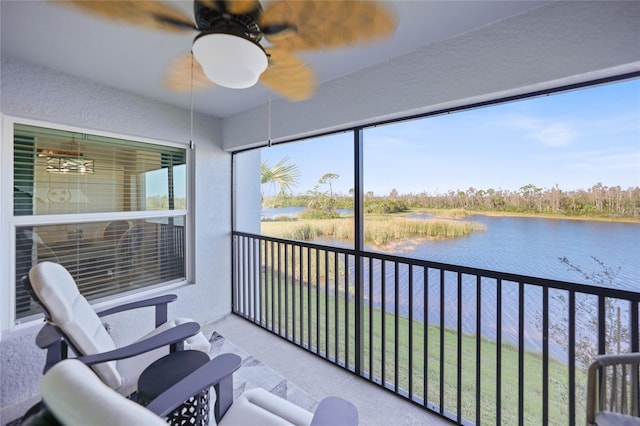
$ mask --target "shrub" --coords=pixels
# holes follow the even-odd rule
[[[316,229],[309,225],[310,224],[306,224],[297,227],[292,230],[290,235],[286,236],[288,238],[300,241],[310,241],[315,239],[318,235]]]
[[[297,214],[300,219],[332,219],[339,218],[340,214],[335,211],[331,211],[315,209],[306,209],[301,212]]]

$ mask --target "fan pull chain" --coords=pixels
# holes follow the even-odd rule
[[[192,52],[191,55],[190,84],[190,149],[194,148],[193,134],[194,120],[194,94],[193,89],[194,67],[194,57]]]
[[[271,138],[271,94],[268,101],[268,137],[267,146],[270,147],[271,147],[272,143]]]

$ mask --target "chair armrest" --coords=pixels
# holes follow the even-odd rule
[[[49,324],[45,324],[38,333],[35,341],[37,346],[41,349],[46,349],[55,344],[61,341],[63,337],[55,327]]]
[[[45,324],[38,333],[36,337],[36,345],[41,349],[46,350],[46,354],[45,365],[43,371],[45,373],[54,365],[61,360],[67,358],[68,354],[68,346],[62,335],[60,333],[57,328],[49,324]]]
[[[155,326],[157,327],[166,322],[168,317],[167,308],[168,303],[174,302],[177,298],[177,295],[173,294],[169,294],[152,298],[140,300],[120,305],[98,312],[96,312],[99,317],[102,317],[121,312],[129,310],[155,306],[156,310],[155,315]]]
[[[335,425],[348,426],[354,426],[358,425],[358,412],[355,406],[350,402],[341,398],[332,396],[323,399],[318,406],[314,414],[311,424],[311,426],[331,426]]]
[[[97,354],[78,357],[77,359],[88,365],[127,358],[142,354],[158,348],[182,342],[187,338],[199,333],[200,328],[199,324],[194,322],[190,322],[178,325],[148,338],[114,350]]]
[[[161,417],[166,417],[170,412],[190,398],[203,390],[219,383],[232,375],[234,371],[240,367],[241,359],[238,355],[226,353],[218,356],[194,371],[161,394],[148,404],[146,408],[153,412]],[[217,395],[217,400],[221,399],[221,395]],[[228,389],[232,393],[234,389]]]
[[[640,364],[640,353],[633,352],[631,353],[609,354],[603,354],[595,356],[591,364],[597,364],[600,366],[608,366],[616,364]]]

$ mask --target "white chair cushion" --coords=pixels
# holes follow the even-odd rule
[[[101,381],[92,371],[79,361],[72,359],[61,362],[52,367],[43,378],[40,385],[41,393],[46,404],[57,419],[66,426],[82,426],[91,425],[95,426],[166,425],[165,421],[145,408],[115,392]]]
[[[204,334],[201,332],[197,333],[197,334],[186,339],[184,343],[184,350],[198,350],[204,352],[208,354],[211,348],[211,344]],[[193,322],[193,320],[189,318],[177,318],[168,322],[175,324],[174,326],[180,325],[184,323]]]
[[[28,274],[31,283],[40,300],[45,306],[52,318],[52,322],[59,328],[65,331],[66,335],[72,343],[82,354],[89,355],[110,351],[116,349],[115,343],[102,324],[100,319],[85,298],[80,294],[73,278],[65,268],[57,263],[47,262],[42,262],[33,267]],[[122,385],[122,380],[114,361],[93,366],[94,371],[112,388],[117,389]]]
[[[277,396],[269,392],[262,388],[255,388],[246,391],[239,397],[235,401],[219,423],[219,426],[252,426],[259,425],[264,426],[291,425],[306,426],[310,425],[313,418],[313,414],[292,403]]]
[[[596,424],[599,426],[636,426],[640,425],[640,418],[618,413],[605,411],[597,413],[596,418]]]

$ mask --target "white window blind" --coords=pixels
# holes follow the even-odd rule
[[[152,285],[185,279],[186,159],[185,149],[113,138],[109,138],[16,124],[14,130],[14,216],[21,216],[20,225],[16,227],[16,319],[38,313],[21,284],[21,279],[35,263],[48,260],[62,264],[73,276],[81,293],[91,300]],[[141,218],[140,212],[161,210],[167,213]],[[117,213],[113,220],[91,220],[94,216],[104,218],[105,213]],[[53,224],[46,217],[55,214],[61,221]],[[87,220],[78,221],[78,214]],[[132,213],[130,218],[122,212]]]

